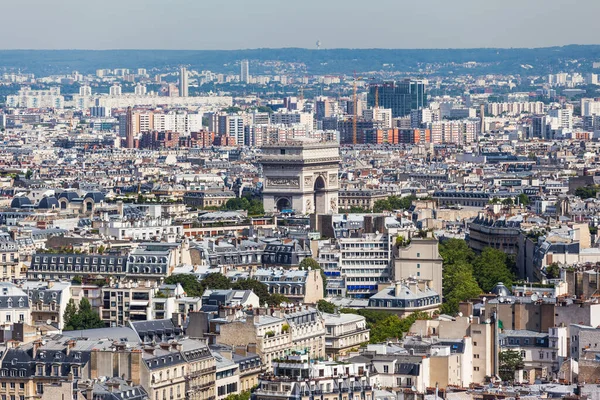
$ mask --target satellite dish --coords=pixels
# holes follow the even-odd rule
[[[461,313],[460,311],[458,314],[459,317],[462,317],[463,315],[462,311]]]
[[[539,299],[539,296],[536,294],[538,293],[535,293],[531,295],[531,299],[534,303],[535,302]]]
[[[503,303],[505,299],[504,298],[503,296],[500,296],[498,300],[499,300],[500,303]]]
[[[52,321],[53,320],[49,319],[46,321],[47,325],[51,325]]]
[[[417,392],[415,391],[417,390],[415,386],[412,386],[411,389],[413,392]]]
[[[491,319],[487,318],[489,319],[486,319],[485,323],[486,321],[486,324],[490,324],[491,323]]]

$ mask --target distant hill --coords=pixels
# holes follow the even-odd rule
[[[306,65],[306,74],[344,74],[388,70],[421,73],[426,64],[437,65],[436,72],[442,74],[456,74],[466,72],[476,74],[498,73],[531,75],[574,70],[584,72],[592,70],[592,62],[600,60],[600,45],[571,45],[570,46],[527,49],[437,49],[432,50],[358,49],[329,49],[313,50],[296,48],[225,51],[133,50],[112,50],[102,51],[80,50],[10,50],[0,51],[0,68],[19,68],[23,72],[31,72],[38,75],[69,73],[75,70],[85,73],[91,73],[100,68],[142,68],[162,70],[188,64],[192,69],[219,72],[239,72],[236,63],[243,59],[302,63]],[[471,68],[460,65],[471,61],[484,64]],[[521,65],[531,65],[533,69],[525,69]]]

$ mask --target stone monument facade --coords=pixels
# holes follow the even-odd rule
[[[339,143],[330,141],[322,142],[307,140],[295,140],[262,146],[261,161],[264,181],[263,185],[263,196],[264,208],[266,212],[288,212],[292,211],[301,214],[326,214],[338,212],[338,194],[339,186],[338,175],[340,158],[339,153]]]

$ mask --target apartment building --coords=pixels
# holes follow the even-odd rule
[[[325,342],[325,351],[327,355],[335,359],[345,356],[352,351],[356,351],[362,345],[369,342],[370,336],[370,331],[367,327],[365,317],[353,314],[331,314],[323,313],[323,317],[326,331]]]
[[[442,294],[442,266],[443,260],[439,253],[439,243],[437,239],[431,238],[419,239],[421,238],[412,238],[408,244],[403,246],[395,246],[393,249],[394,256],[392,274],[392,279],[398,281],[408,279],[414,279],[422,281],[427,281],[429,286],[438,294]]]
[[[388,235],[378,233],[373,234],[365,234],[358,238],[339,238],[341,273],[345,277],[346,287],[346,297],[367,298],[376,293],[377,293],[379,283],[389,282],[390,278],[390,268],[391,252]]]
[[[366,363],[356,362],[339,363],[331,362],[312,362],[308,353],[301,351],[289,355],[273,363],[273,374],[262,376],[257,389],[251,395],[251,400],[313,400],[319,398],[331,400],[335,399],[346,400],[354,399],[369,400],[374,400],[373,388],[370,381],[369,369]]]

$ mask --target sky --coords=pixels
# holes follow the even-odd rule
[[[314,48],[318,39],[324,48],[462,48],[487,47],[541,47],[574,44],[600,44],[600,25],[596,21],[600,8],[600,0],[298,0],[98,0],[4,0],[2,6],[3,17],[0,21],[0,49],[183,49],[198,50],[299,47]]]

